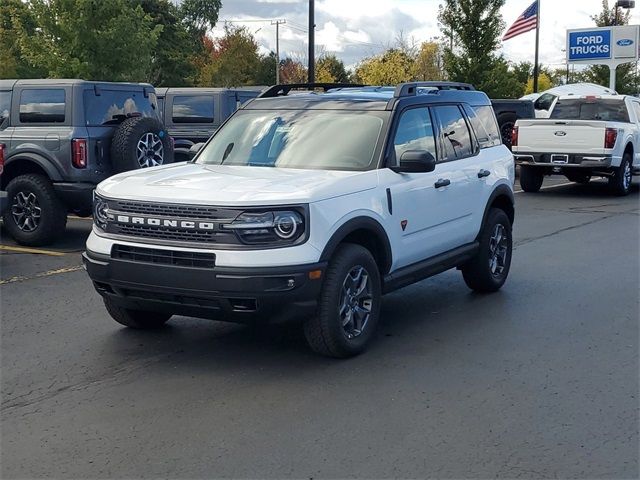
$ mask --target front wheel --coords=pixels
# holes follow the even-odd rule
[[[630,192],[632,179],[632,169],[631,154],[625,152],[620,167],[615,171],[613,176],[609,178],[609,186],[614,194],[622,196],[626,195]]]
[[[543,184],[543,180],[544,176],[542,170],[538,169],[534,167],[522,165],[520,171],[520,184],[523,191],[533,193],[538,192]]]
[[[381,281],[377,266],[370,252],[362,246],[351,244],[343,244],[337,251],[331,260],[325,275],[316,315],[306,320],[304,324],[304,330],[307,341],[312,350],[326,356],[341,358],[357,355],[365,350],[373,338],[380,314],[381,296]]]
[[[173,315],[163,313],[128,309],[115,304],[110,298],[104,298],[104,303],[107,310],[111,317],[117,322],[125,326],[136,329],[154,329],[162,327]]]
[[[479,238],[479,249],[475,257],[462,267],[463,278],[468,287],[476,291],[485,293],[498,291],[506,281],[510,269],[512,254],[512,231],[510,219],[503,210],[493,208],[489,212]]]

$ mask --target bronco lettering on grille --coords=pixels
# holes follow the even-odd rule
[[[123,224],[140,225],[156,227],[165,227],[180,228],[194,230],[198,230],[211,231],[215,230],[215,224],[211,222],[191,221],[172,219],[166,219],[147,217],[143,217],[124,215],[117,215],[117,222]]]

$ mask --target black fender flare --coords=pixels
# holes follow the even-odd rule
[[[40,154],[28,151],[23,151],[15,153],[6,159],[4,169],[5,173],[13,168],[12,166],[17,162],[30,162],[41,168],[46,174],[51,181],[63,181],[64,178],[61,172],[54,163],[41,155]]]
[[[349,220],[338,228],[330,238],[322,252],[319,262],[328,262],[341,242],[351,234],[359,230],[366,230],[370,231],[375,235],[376,243],[381,246],[382,251],[378,252],[383,257],[378,259],[380,263],[381,271],[381,275],[385,274],[390,270],[393,258],[392,255],[391,243],[384,228],[376,219],[366,216],[359,216]]]
[[[512,208],[516,207],[515,206],[515,197],[512,189],[505,184],[501,184],[496,187],[492,192],[486,204],[485,209],[483,215],[481,226],[481,230],[486,221],[489,211],[495,200],[499,197],[506,197],[510,202]],[[513,217],[510,219],[513,226]]]

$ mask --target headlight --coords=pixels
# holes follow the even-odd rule
[[[298,212],[294,210],[288,210],[284,211],[256,212],[245,212],[241,214],[230,224],[225,224],[222,228],[234,230],[243,242],[249,244],[280,244],[293,243],[303,235],[305,230],[305,225],[303,216]]]
[[[102,229],[105,229],[110,218],[108,211],[108,203],[102,198],[98,195],[94,193],[93,213],[94,223]]]

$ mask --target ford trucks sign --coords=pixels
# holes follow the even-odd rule
[[[607,59],[611,58],[612,49],[611,46],[611,30],[595,30],[591,31],[569,32],[568,56],[570,61],[581,60],[588,60]]]

